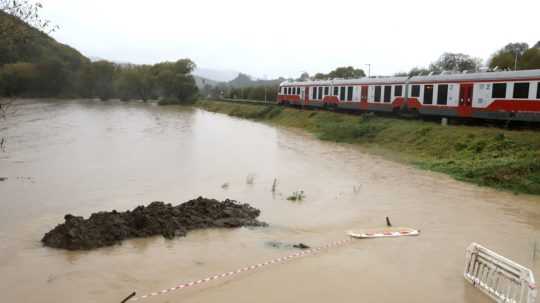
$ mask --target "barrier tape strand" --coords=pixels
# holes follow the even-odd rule
[[[170,288],[138,297],[134,297],[128,300],[131,301],[138,301],[144,299],[150,298],[155,296],[167,294],[171,292],[196,286],[219,279],[225,278],[245,272],[252,271],[270,265],[282,263],[294,259],[318,253],[321,251],[344,245],[352,241],[354,239],[350,238],[330,243],[323,246],[298,252],[287,256],[273,259],[268,261],[237,269],[238,270],[231,271],[201,279],[192,281]]]

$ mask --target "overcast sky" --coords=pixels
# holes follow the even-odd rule
[[[303,70],[310,73],[327,72],[338,66],[351,65],[368,70],[365,64],[372,64],[372,74],[385,75],[408,70],[416,66],[425,66],[436,59],[444,52],[462,52],[486,60],[495,51],[509,42],[522,41],[531,45],[540,40],[540,0],[529,0],[480,1],[476,0],[430,1],[413,0],[401,1],[356,1],[334,0],[330,1],[256,0],[196,0],[184,1],[162,0],[145,1],[131,0],[43,0],[45,17],[61,27],[53,36],[59,41],[75,47],[85,55],[117,61],[137,63],[152,63],[189,57],[200,67],[244,72],[257,77],[297,77]]]

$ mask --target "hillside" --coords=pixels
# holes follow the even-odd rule
[[[250,87],[261,86],[277,86],[282,82],[285,80],[282,78],[275,79],[269,80],[253,80],[250,76],[246,74],[240,73],[237,77],[227,83],[230,86],[236,88]]]
[[[201,87],[212,82],[205,79],[195,79],[190,75],[196,64],[187,58],[181,59],[174,62],[163,62],[152,65],[135,65],[127,63],[116,63],[103,60],[90,60],[72,47],[59,43],[45,33],[10,15],[0,11],[0,97],[6,97],[97,98],[107,100],[116,98],[124,100],[144,100],[165,98],[172,102],[187,102],[196,98],[198,92],[196,81]]]
[[[91,61],[73,48],[58,42],[45,33],[29,25],[17,18],[0,11],[0,96],[21,96],[38,97],[73,96],[80,85],[79,76],[84,68]]]
[[[215,86],[219,85],[219,82],[202,77],[201,76],[193,75],[196,84],[199,89],[203,89],[206,86]]]
[[[193,71],[193,75],[213,81],[218,82],[227,82],[232,80],[236,77],[237,77],[239,73],[235,71],[227,70],[221,70],[205,68],[200,68],[198,67]]]
[[[4,33],[0,34],[0,66],[6,64],[18,62],[41,63],[55,61],[59,61],[68,65],[72,68],[78,68],[83,64],[91,61],[75,49],[67,45],[61,44],[48,35],[28,25],[17,18],[0,11],[0,29],[9,29],[9,33]]]

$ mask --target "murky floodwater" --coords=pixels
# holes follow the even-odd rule
[[[389,215],[395,225],[414,227],[422,230],[421,237],[363,240],[327,252],[178,292],[145,300],[149,302],[468,302],[489,302],[483,295],[465,283],[462,276],[465,249],[469,243],[476,241],[539,272],[540,261],[531,259],[534,240],[540,241],[540,198],[504,193],[457,182],[445,176],[419,170],[363,153],[354,147],[320,142],[304,134],[194,109],[155,106],[140,104],[107,103],[78,101],[70,103],[26,103],[0,127],[2,134],[8,136],[8,153],[0,153],[0,177],[10,178],[0,184],[0,297],[2,302],[118,302],[135,289],[141,295],[294,252],[265,245],[267,241],[302,242],[316,246],[343,239],[345,230],[384,226],[384,217]],[[201,195],[221,199],[230,198],[249,203],[262,210],[262,219],[272,225],[267,229],[208,230],[193,232],[184,238],[165,241],[162,237],[125,241],[122,245],[88,252],[69,252],[42,247],[39,241],[44,233],[62,221],[65,213],[87,216],[98,210],[124,210],[156,200],[178,203]],[[305,191],[307,199],[300,203],[288,202],[285,197],[299,188]],[[277,194],[270,193],[274,178],[278,179]],[[246,184],[248,174],[255,175],[254,185]],[[228,181],[229,188],[221,188]]]

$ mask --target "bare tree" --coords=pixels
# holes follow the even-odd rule
[[[0,0],[0,10],[19,19],[33,27],[45,32],[49,33],[58,29],[58,26],[54,25],[48,20],[41,17],[39,12],[44,6],[39,2],[30,1],[26,0]],[[10,35],[10,32],[4,31],[0,31],[4,35]],[[17,26],[12,24],[5,24],[5,25],[10,26]],[[11,23],[9,22],[2,22],[0,25],[4,25],[3,23]]]

